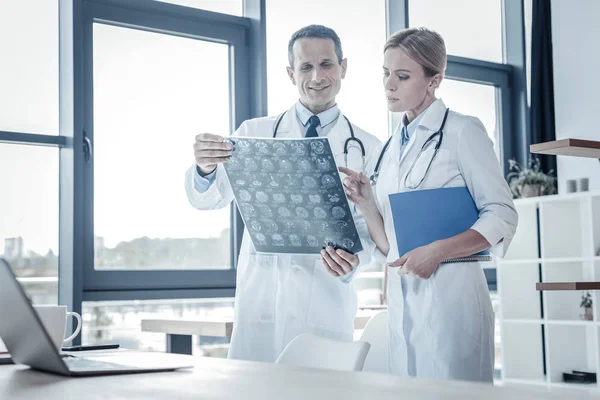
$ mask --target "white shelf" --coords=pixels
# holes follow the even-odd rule
[[[494,383],[499,386],[521,385],[525,385],[540,386],[547,387],[551,389],[568,389],[584,391],[590,391],[595,393],[600,391],[596,383],[590,383],[586,384],[580,383],[552,382],[548,382],[545,378],[541,379],[519,379],[505,378]]]
[[[542,262],[542,259],[538,258],[533,258],[529,259],[504,259],[498,260],[498,265],[510,265],[529,264],[538,264]]]
[[[596,262],[600,261],[600,256],[588,256],[586,257],[563,257],[541,258],[519,259],[499,259],[497,262],[498,265],[508,265],[531,264],[544,264],[577,262]]]
[[[581,326],[596,326],[600,325],[597,321],[572,320],[557,320],[547,319],[542,323],[549,325],[560,325]]]
[[[523,379],[505,378],[500,381],[501,383],[506,384],[532,385],[547,386],[551,384],[544,378],[540,379]]]
[[[594,321],[582,321],[579,317],[582,290],[566,291],[536,291],[536,283],[565,282],[600,282],[600,256],[595,255],[600,246],[600,192],[581,192],[575,193],[514,200],[519,216],[519,223],[516,234],[504,259],[497,259],[498,287],[500,302],[499,312],[503,366],[502,381],[511,384],[544,386],[549,390],[591,390],[600,393],[600,384],[582,384],[562,382],[562,373],[575,369],[600,373],[600,291],[591,291],[594,308]]]
[[[525,205],[534,205],[542,203],[570,200],[575,201],[581,201],[582,199],[586,199],[594,197],[600,197],[600,191],[589,191],[585,192],[580,192],[557,194],[545,196],[532,197],[520,199],[515,199],[514,202],[516,206]]]
[[[594,261],[592,260],[596,257],[555,257],[553,258],[544,258],[540,259],[542,264],[543,263],[549,263],[547,264],[556,263],[572,263],[587,262]]]
[[[511,319],[503,319],[502,321],[503,323],[520,324],[543,324],[545,321],[541,319],[523,319],[513,318]]]
[[[572,320],[563,320],[541,319],[523,319],[513,318],[511,319],[503,319],[501,322],[509,324],[523,324],[556,325],[584,326],[600,326],[600,322],[594,321]]]
[[[560,388],[567,389],[582,390],[599,391],[597,383],[578,383],[556,382],[551,382],[547,385],[552,388]]]

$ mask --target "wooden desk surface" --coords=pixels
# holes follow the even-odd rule
[[[481,384],[453,381],[434,381],[400,377],[384,374],[329,371],[282,365],[198,357],[194,357],[195,369],[163,373],[154,373],[83,378],[69,378],[34,371],[24,366],[0,366],[0,400],[17,399],[21,400],[104,399],[198,399],[298,400],[367,399],[386,400],[390,399],[417,400],[490,400],[587,399],[592,397],[583,391],[555,392],[546,392],[544,388],[533,388],[495,387],[489,384]]]

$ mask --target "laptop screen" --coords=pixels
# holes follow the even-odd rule
[[[16,278],[9,265],[5,260],[0,259],[0,336],[15,363],[28,365],[36,369],[68,375],[69,371],[51,341],[30,301]]]

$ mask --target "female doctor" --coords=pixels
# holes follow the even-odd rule
[[[340,168],[347,176],[344,181],[348,196],[360,209],[365,217],[371,235],[377,247],[375,256],[390,266],[388,288],[389,333],[390,337],[389,370],[393,373],[426,378],[471,380],[492,382],[494,367],[494,314],[482,266],[477,262],[468,262],[441,264],[442,260],[467,256],[488,249],[500,257],[504,255],[515,232],[518,218],[491,141],[483,125],[477,118],[449,111],[441,99],[436,99],[435,92],[442,81],[446,64],[446,52],[443,37],[425,27],[401,30],[391,36],[384,47],[383,81],[390,111],[401,112],[402,121],[383,153],[377,179],[372,185],[364,174]],[[388,198],[390,194],[408,191],[450,187],[467,187],[479,211],[479,218],[470,229],[453,237],[417,248],[405,254],[398,254],[390,204]]]

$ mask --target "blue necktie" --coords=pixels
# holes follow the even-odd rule
[[[402,148],[408,143],[409,139],[410,139],[408,135],[407,128],[405,125],[403,125],[401,133],[401,148]]]
[[[314,115],[309,118],[309,127],[305,136],[307,138],[314,137],[318,137],[317,130],[317,126],[319,126],[320,122],[319,118]]]

